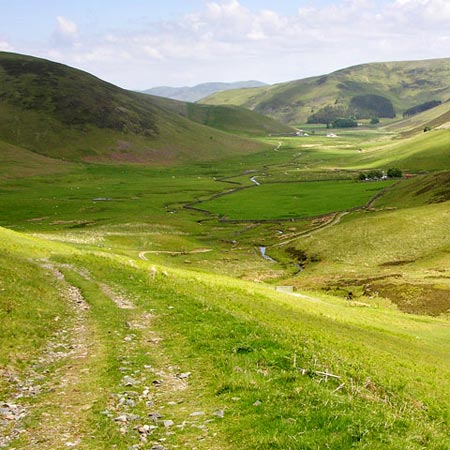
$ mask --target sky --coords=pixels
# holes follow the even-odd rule
[[[202,82],[256,80],[271,83],[287,81],[323,74],[349,66],[367,62],[425,59],[450,56],[450,0],[230,0],[0,0],[0,50],[33,55],[59,62],[87,71],[105,80],[128,89],[142,90],[157,86],[191,86]]]

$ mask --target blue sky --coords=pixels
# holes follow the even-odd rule
[[[75,1],[53,0],[8,1],[0,0],[0,30],[6,31],[12,36],[18,39],[30,39],[43,38],[53,29],[55,17],[62,16],[67,17],[86,28],[93,26],[98,30],[107,30],[113,28],[127,27],[131,28],[136,27],[143,21],[149,21],[172,20],[196,10],[200,10],[205,5],[205,0],[164,0],[160,1],[142,0],[130,0],[126,1],[112,0],[79,0]],[[284,14],[295,14],[300,6],[313,3],[323,5],[332,2],[323,0],[317,2],[284,0],[273,1],[267,0],[242,0],[241,4],[253,10],[264,9],[273,9]]]
[[[20,0],[10,1],[0,0],[0,20],[1,30],[7,29],[13,34],[20,37],[26,35],[33,38],[33,33],[45,33],[53,24],[54,18],[61,15],[69,17],[78,22],[88,24],[95,21],[100,27],[120,27],[127,21],[130,25],[143,18],[154,20],[170,20],[180,15],[201,9],[206,2],[202,0],[164,0],[160,1],[142,0],[130,0],[126,1],[112,0],[79,0],[75,1],[53,0],[32,0],[26,1]],[[331,2],[326,0],[313,2],[307,1],[277,0],[242,0],[240,4],[254,10],[263,9],[272,9],[285,14],[295,14],[300,6],[311,4],[326,4]]]
[[[111,82],[130,89],[143,89],[158,85],[189,85],[209,81],[230,81],[254,79],[272,83],[317,75],[355,64],[374,61],[420,59],[450,56],[450,0],[326,0],[320,1],[298,0],[165,0],[155,1],[143,0],[111,1],[89,0],[68,1],[60,0],[0,1],[0,50],[30,54],[61,62],[90,72]]]

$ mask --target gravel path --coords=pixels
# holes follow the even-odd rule
[[[75,321],[71,327],[61,329],[54,334],[39,357],[30,364],[30,369],[20,376],[10,374],[10,382],[14,387],[11,399],[0,406],[0,447],[8,447],[11,442],[20,435],[25,435],[28,449],[61,448],[78,445],[78,420],[82,415],[84,405],[83,398],[78,395],[77,387],[83,378],[83,368],[90,353],[89,332],[86,320],[89,308],[78,288],[67,283],[63,274],[53,265],[46,263],[42,266],[58,280],[61,293],[73,310]],[[41,419],[34,429],[24,429],[23,420],[39,408],[45,412],[38,413]],[[45,402],[31,401],[32,397],[38,399],[41,395]],[[54,371],[50,368],[63,364]]]

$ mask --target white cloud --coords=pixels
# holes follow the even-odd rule
[[[253,41],[255,41],[267,39],[267,38],[266,34],[262,31],[260,27],[255,27],[245,36],[249,39]]]
[[[14,51],[14,47],[6,40],[0,38],[0,51],[6,51],[10,52]]]
[[[57,22],[57,31],[63,35],[64,35],[68,37],[76,37],[78,32],[78,28],[76,24],[65,17],[59,16],[56,18]]]
[[[78,27],[76,23],[62,16],[58,16],[56,19],[56,27],[53,36],[54,43],[58,46],[69,46],[75,44],[78,39]]]
[[[276,11],[276,5],[272,9],[254,10],[245,7],[239,0],[206,0],[203,9],[170,21],[142,25],[140,29],[110,29],[105,34],[80,33],[77,24],[65,17],[58,16],[51,49],[40,48],[40,52],[66,63],[75,65],[118,84],[136,88],[144,88],[159,84],[192,84],[197,82],[256,78],[271,82],[299,78],[323,73],[357,63],[386,60],[413,59],[449,56],[450,30],[447,25],[450,15],[450,0],[338,0],[323,6],[311,1],[308,7],[299,8],[298,14],[284,15]]]
[[[434,21],[443,22],[447,22],[450,18],[450,3],[446,0],[430,0],[426,1],[421,1],[422,5],[420,5],[423,13],[427,19]]]
[[[159,59],[159,60],[163,59],[161,53],[156,49],[150,46],[144,46],[143,49],[144,53],[150,57],[155,59]]]

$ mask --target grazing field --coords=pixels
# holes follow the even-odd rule
[[[1,203],[0,224],[18,227],[24,229],[40,229],[77,228],[88,225],[99,225],[115,223],[127,223],[131,217],[135,222],[149,219],[172,221],[166,205],[188,203],[194,196],[215,192],[219,187],[212,177],[196,175],[195,168],[187,173],[185,169],[169,169],[165,170],[125,166],[121,167],[88,165],[80,167],[71,173],[52,177],[35,177],[31,179],[6,180],[1,186]],[[19,202],[22,207],[14,208]]]
[[[198,207],[232,220],[253,220],[282,219],[300,217],[312,217],[349,209],[364,205],[380,191],[392,185],[393,181],[360,183],[353,181],[321,181],[317,182],[269,184],[257,186],[218,197],[201,203]]]

